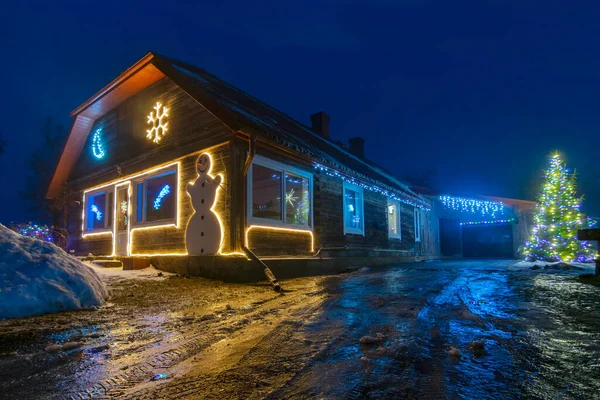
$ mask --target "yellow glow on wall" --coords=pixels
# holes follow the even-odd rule
[[[289,228],[277,227],[269,226],[255,225],[251,225],[246,229],[245,234],[245,243],[247,248],[250,248],[249,238],[249,234],[250,230],[255,229],[259,229],[279,231],[284,231],[297,233],[301,233],[310,235],[311,240],[310,251],[312,254],[314,251],[314,236],[312,231],[308,230]]]
[[[82,234],[82,238],[93,236],[108,234],[112,235],[112,256],[116,256],[116,233],[117,225],[116,221],[117,215],[117,187],[121,186],[128,185],[128,237],[127,255],[131,256],[136,255],[144,256],[149,254],[133,254],[133,231],[155,229],[166,227],[173,227],[178,228],[180,225],[181,194],[179,193],[180,185],[181,162],[177,161],[145,170],[137,174],[120,179],[87,189],[83,193],[82,226],[82,232],[84,232],[85,216],[85,204],[86,194],[90,192],[105,188],[112,188],[114,192],[114,197],[113,227],[111,231],[93,232]],[[172,167],[177,166],[177,186],[178,200],[176,210],[176,223],[164,224],[131,228],[131,214],[132,180]],[[169,254],[170,255],[187,255],[181,253]]]
[[[155,143],[159,143],[162,138],[166,133],[168,129],[168,123],[165,119],[169,116],[168,112],[168,108],[164,106],[159,102],[157,102],[153,109],[156,110],[149,113],[147,123],[152,125],[151,129],[147,129],[147,138],[152,140]]]
[[[210,211],[214,213],[216,217],[220,227],[221,239],[220,237],[219,247],[215,255],[223,255],[222,251],[224,242],[225,232],[225,227],[223,223],[220,215],[215,209],[217,206],[219,199],[219,195],[225,180],[224,175],[222,174],[218,174],[214,177],[211,173],[213,166],[213,158],[211,152],[202,152],[207,155],[209,159],[210,170],[206,172],[210,179],[215,180],[216,176],[220,177],[220,182],[216,189],[214,202],[210,209]],[[198,177],[198,174],[193,180],[187,183],[193,187]],[[192,201],[190,194],[186,191],[186,192],[190,198],[190,201]]]
[[[245,257],[243,258],[248,258],[246,254],[242,252],[232,252],[228,253],[219,253],[218,255],[231,257],[240,256]]]

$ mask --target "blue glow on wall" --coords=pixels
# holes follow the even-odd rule
[[[93,154],[97,159],[101,159],[104,157],[105,153],[102,143],[102,134],[101,129],[97,129],[94,134],[93,136],[92,143],[92,148]]]
[[[170,192],[170,187],[169,185],[165,185],[160,191],[153,204],[155,210],[157,210],[161,207],[163,198],[167,196]]]

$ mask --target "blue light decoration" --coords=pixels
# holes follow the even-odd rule
[[[169,185],[165,185],[160,191],[155,200],[154,201],[153,206],[155,210],[157,210],[161,208],[163,198],[167,196],[170,192],[170,187]]]
[[[321,171],[325,173],[326,175],[339,178],[343,181],[347,182],[373,192],[381,194],[386,197],[400,202],[406,204],[428,211],[431,210],[429,206],[422,205],[403,197],[401,197],[390,191],[379,187],[374,185],[364,183],[361,181],[357,180],[353,177],[346,175],[317,163],[315,163],[314,166],[315,170]]]
[[[501,202],[496,202],[484,200],[479,200],[445,195],[439,196],[439,197],[445,208],[449,208],[456,211],[463,212],[479,213],[483,216],[489,215],[493,218],[496,218],[496,213],[504,214],[504,204]]]
[[[102,134],[101,129],[97,129],[94,134],[92,140],[92,147],[93,155],[98,159],[102,159],[105,155],[105,154],[102,143]]]
[[[91,205],[91,211],[96,214],[96,219],[101,222],[103,214],[98,208],[96,205]]]
[[[515,221],[515,218],[511,218],[509,219],[502,219],[490,221],[481,221],[461,222],[460,224],[461,226],[470,225],[488,225],[493,224],[510,223]]]

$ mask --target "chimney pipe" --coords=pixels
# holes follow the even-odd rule
[[[318,112],[310,116],[312,125],[311,129],[322,136],[326,139],[330,139],[329,130],[329,123],[330,117],[324,112]]]
[[[363,138],[359,137],[356,137],[349,139],[349,151],[354,155],[360,158],[364,158],[364,145],[365,141]]]

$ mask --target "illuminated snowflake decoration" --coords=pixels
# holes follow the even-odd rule
[[[296,190],[292,189],[286,195],[286,203],[288,203],[292,206],[294,206],[294,204],[299,198],[296,196],[294,196]]]
[[[152,111],[148,116],[147,123],[153,126],[152,128],[147,130],[147,138],[152,140],[155,143],[159,143],[162,138],[168,130],[168,122],[165,120],[168,116],[168,108],[163,106],[160,102],[157,102],[155,106],[153,107],[155,111]]]
[[[101,129],[97,129],[94,134],[92,140],[92,148],[93,154],[96,158],[101,159],[103,158],[105,154],[102,143],[102,136]]]

